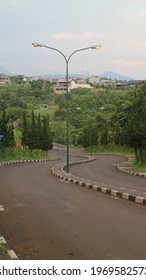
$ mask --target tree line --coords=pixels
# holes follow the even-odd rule
[[[81,145],[86,149],[94,146],[94,148],[97,153],[101,146],[110,150],[110,146],[115,145],[119,147],[131,147],[135,152],[136,160],[142,162],[144,159],[146,147],[146,85],[144,84],[136,88],[129,88],[125,90],[99,89],[88,89],[78,88],[69,93],[69,127],[70,145]],[[4,135],[4,141],[0,140],[0,145],[4,144],[6,147],[15,145],[12,123],[17,122],[17,130],[20,130],[22,134],[22,143],[24,147],[28,147],[30,150],[37,149],[42,149],[44,152],[52,147],[52,141],[64,144],[66,144],[66,94],[58,95],[52,93],[52,84],[40,81],[36,81],[29,84],[16,84],[5,87],[0,87],[0,95],[1,99],[0,106],[0,135]],[[49,111],[45,111],[45,117],[34,114],[34,110],[39,108],[44,103],[49,105],[54,105],[54,111],[49,120]]]
[[[127,90],[118,91],[110,90],[111,91],[102,90],[95,92],[89,90],[84,92],[84,89],[78,89],[70,94],[69,103],[70,136],[70,143],[74,145],[80,145],[91,150],[94,146],[95,151],[102,147],[109,148],[113,146],[128,147],[134,150],[136,161],[141,162],[146,161],[145,155],[144,153],[146,149],[146,85],[144,84],[137,88],[130,88]],[[55,99],[59,109],[55,112],[55,118],[63,124],[65,121],[66,116],[65,103],[65,96],[59,96]],[[62,144],[65,139],[62,134]],[[56,139],[53,141],[57,141],[57,134],[55,134]]]
[[[136,161],[143,162],[143,152],[146,148],[146,87],[144,84],[140,89],[136,89],[129,94],[124,95],[117,99],[114,105],[114,111],[110,112],[105,111],[103,106],[103,110],[96,113],[94,117],[90,116],[88,119],[78,140],[81,145],[86,148],[92,145],[100,146],[101,145],[106,146],[111,144],[115,144],[121,146],[127,145],[126,146],[134,149]]]
[[[27,117],[27,116],[26,112],[23,113],[22,122],[22,126],[21,131],[22,133],[21,144],[24,148],[28,147],[27,148],[31,150],[31,151],[35,149],[39,149],[45,152],[46,152],[52,148],[52,134],[51,129],[49,123],[49,118],[44,117],[42,118],[41,119],[40,115],[36,116],[35,115],[33,111],[32,110],[31,117]],[[0,120],[0,144],[2,148],[14,147],[16,145],[14,135],[14,129],[13,124],[11,124],[9,119],[6,114],[5,110],[4,109],[1,117]]]
[[[21,142],[24,147],[28,147],[30,150],[37,149],[44,150],[42,151],[46,152],[51,149],[52,149],[52,134],[49,122],[49,117],[47,118],[44,116],[42,120],[39,113],[38,117],[37,115],[36,117],[34,113],[32,110],[31,116],[31,120],[29,121],[26,115],[26,113],[23,114],[22,131],[22,140]]]

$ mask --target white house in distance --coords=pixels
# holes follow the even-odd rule
[[[9,85],[11,83],[10,79],[7,75],[3,74],[0,74],[0,84],[3,85]]]
[[[114,86],[115,85],[115,81],[111,79],[102,78],[97,76],[91,76],[89,79],[89,83],[96,85],[103,86],[101,85],[108,86],[109,85]]]
[[[89,84],[88,85],[84,79],[79,80],[77,79],[73,79],[69,78],[68,81],[68,90],[69,92],[74,89],[79,88],[87,88],[91,89],[92,88]],[[61,93],[66,93],[66,79],[60,79],[56,82],[58,83],[54,86],[54,93],[63,94]]]

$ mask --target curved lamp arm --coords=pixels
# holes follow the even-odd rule
[[[75,53],[86,50],[91,49],[99,50],[101,47],[101,45],[97,45],[84,48],[78,49],[71,53],[68,57],[64,55],[64,53],[57,49],[56,48],[45,45],[38,43],[33,43],[31,44],[35,47],[43,47],[59,52],[64,58],[66,62],[69,62],[70,59]]]

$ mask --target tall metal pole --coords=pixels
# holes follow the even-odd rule
[[[69,102],[68,86],[68,64],[69,60],[66,60],[66,139],[67,155],[67,173],[69,173],[69,104],[68,100]]]
[[[93,49],[97,50],[101,48],[101,46],[99,45],[97,45],[80,49],[76,50],[69,56],[68,57],[64,55],[61,51],[53,47],[48,46],[38,43],[33,43],[31,44],[35,47],[44,47],[58,52],[62,55],[65,60],[66,66],[66,161],[67,173],[69,173],[69,98],[68,81],[68,66],[70,58],[76,53],[80,51],[83,51],[89,49]]]

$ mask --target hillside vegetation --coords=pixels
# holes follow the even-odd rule
[[[146,155],[145,151],[146,147],[146,85],[136,88],[129,88],[129,90],[114,90],[107,88],[84,89],[80,88],[74,90],[69,93],[69,117],[70,145],[78,146],[82,146],[89,152],[116,152],[135,153],[136,162],[142,166],[146,161]],[[25,150],[42,150],[46,151],[52,147],[52,141],[64,144],[66,143],[66,94],[57,95],[53,93],[53,84],[49,82],[44,82],[41,80],[33,81],[29,83],[23,83],[17,80],[10,86],[0,86],[0,135],[4,134],[4,121],[5,123],[5,129],[10,133],[12,138],[10,143],[6,142],[6,134],[4,137],[4,141],[0,140],[1,154],[1,158],[3,154],[2,149],[10,147],[14,147],[17,142],[21,143],[21,149]],[[41,144],[44,138],[49,144],[42,148]],[[41,106],[43,104],[47,105],[45,109]],[[31,139],[24,139],[24,135]],[[41,135],[37,132],[41,130]],[[14,131],[14,139],[12,136]],[[42,139],[42,135],[45,135]]]

